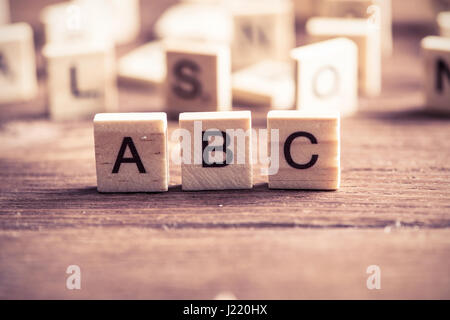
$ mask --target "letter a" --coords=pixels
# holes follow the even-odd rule
[[[138,166],[139,173],[146,173],[146,171],[141,160],[136,148],[131,137],[124,137],[122,144],[117,157],[115,163],[112,173],[118,173],[121,165],[123,163],[134,163]],[[124,158],[127,146],[129,148],[132,155],[132,157],[130,158]]]

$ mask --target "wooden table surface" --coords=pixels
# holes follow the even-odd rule
[[[450,298],[450,119],[429,115],[422,111],[423,104],[419,39],[435,30],[425,26],[395,26],[395,54],[383,61],[383,94],[375,99],[360,98],[360,113],[342,121],[342,188],[334,192],[268,190],[266,180],[255,166],[255,188],[249,191],[181,192],[180,168],[171,164],[170,192],[157,194],[97,194],[92,121],[57,123],[48,120],[45,75],[40,61],[40,95],[30,103],[0,106],[0,298],[75,298],[194,298],[211,299],[221,295],[240,299],[361,298]],[[165,105],[159,88],[141,88],[120,84],[120,111],[162,111]],[[82,290],[66,290],[66,268],[70,265],[81,266]],[[381,290],[368,290],[366,269],[370,264],[381,267]],[[264,128],[267,108],[235,107],[252,110],[254,128]],[[168,126],[171,133],[178,125],[173,120]],[[133,46],[119,49],[120,56]],[[305,42],[300,31],[298,43]]]

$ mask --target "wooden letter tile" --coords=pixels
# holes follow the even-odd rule
[[[392,30],[392,21],[391,6],[392,8],[391,0],[322,0],[318,2],[318,15],[326,17],[364,18],[369,19],[370,22],[379,24],[381,35],[381,40],[382,52],[386,55],[391,55],[393,47]]]
[[[306,29],[312,41],[319,41],[339,37],[346,37],[354,41],[358,47],[358,57],[359,65],[358,69],[359,79],[359,87],[362,92],[369,96],[375,96],[380,94],[381,90],[381,57],[380,34],[380,29],[375,27],[367,19],[327,18],[310,18],[306,25]]]
[[[111,113],[97,114],[94,119],[94,127],[95,149],[98,191],[103,192],[160,192],[168,190],[168,179],[167,126],[167,118],[165,113],[157,112],[153,113]]]
[[[120,79],[128,82],[152,85],[159,85],[163,84],[166,78],[166,58],[162,41],[152,41],[135,49],[121,58],[120,58],[118,66],[118,75]]]
[[[338,111],[312,110],[278,110],[268,112],[267,125],[270,136],[269,143],[279,143],[279,171],[275,174],[269,175],[269,188],[282,189],[302,189],[335,190],[339,188],[340,182],[340,120]],[[272,139],[271,130],[278,129],[279,139]]]
[[[87,14],[91,15],[92,19],[90,20],[95,24],[97,28],[103,25],[108,26],[108,30],[116,44],[124,44],[133,41],[139,33],[140,29],[140,0],[76,0],[72,2],[80,5]]]
[[[247,189],[251,189],[253,183],[251,149],[251,113],[247,111],[230,111],[228,112],[210,112],[184,113],[180,114],[179,122],[180,128],[190,133],[190,150],[184,149],[182,143],[182,152],[190,152],[189,163],[182,162],[182,189],[187,191],[202,190]]]
[[[131,42],[136,39],[139,34],[141,26],[140,11],[140,0],[108,0],[107,2],[111,3],[112,7],[114,20],[112,24],[113,25],[114,37],[116,44],[123,44]],[[83,0],[91,2],[93,0]]]
[[[450,38],[446,37],[428,36],[422,40],[422,53],[424,61],[424,82],[426,101],[426,105],[429,110],[447,114],[450,114]]]
[[[278,109],[288,109],[292,107],[294,103],[294,98],[295,90],[293,64],[289,62],[272,60],[265,60],[248,67],[240,70],[234,73],[232,77],[232,87],[233,99],[240,104],[257,105]]]
[[[44,27],[46,43],[58,43],[91,42],[104,41],[113,42],[113,35],[111,29],[110,15],[106,10],[102,10],[92,3],[88,6],[82,1],[68,1],[45,6],[40,13],[40,20]]]
[[[91,118],[95,113],[115,111],[117,107],[117,92],[115,71],[114,64],[114,52],[112,46],[99,44],[86,43],[82,45],[80,44],[50,44],[43,48],[43,53],[47,60],[48,73],[49,107],[51,117],[56,120],[78,119]]]
[[[233,70],[239,69],[253,64],[259,61],[267,59],[283,60],[285,61],[289,60],[289,52],[295,45],[295,20],[293,6],[290,1],[235,1],[230,5],[233,18],[234,32],[232,47],[232,66]]]
[[[357,108],[357,78],[358,52],[356,44],[351,40],[344,38],[337,38],[300,47],[291,51],[291,57],[296,61],[296,107],[299,109],[309,109],[332,108],[340,111],[342,115],[349,115],[355,112]]]
[[[231,16],[224,6],[220,5],[214,1],[181,1],[167,8],[156,21],[154,27],[154,32],[158,39],[170,39],[174,40],[208,42],[221,43],[229,45],[232,39],[232,35],[233,29]]]
[[[167,75],[166,92],[166,102],[168,110],[171,116],[176,115],[181,112],[202,111],[214,111],[218,110],[222,111],[231,109],[231,80],[230,55],[228,47],[220,45],[208,44],[204,44],[193,42],[168,42],[166,46]]]
[[[444,37],[450,37],[450,11],[439,12],[437,19],[437,22],[439,26],[440,31],[440,35]]]
[[[18,102],[31,99],[37,94],[37,86],[35,57],[33,41],[33,33],[31,28],[28,24],[22,23],[15,23],[17,24],[0,25],[0,103],[7,103]]]

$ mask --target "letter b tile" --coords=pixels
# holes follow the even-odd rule
[[[187,191],[204,190],[247,189],[252,189],[251,132],[251,115],[249,111],[230,111],[226,112],[203,112],[181,113],[179,119],[180,129],[184,130],[189,133],[190,140],[182,142],[182,153],[189,153],[182,163],[182,189]]]
[[[103,192],[159,192],[168,190],[168,167],[167,142],[167,117],[165,113],[154,112],[156,113],[109,113],[97,114],[94,119],[94,127],[95,149],[98,191]]]

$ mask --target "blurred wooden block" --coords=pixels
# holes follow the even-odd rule
[[[166,86],[166,102],[168,110],[171,116],[176,115],[181,112],[227,110],[231,109],[231,80],[230,57],[229,48],[221,45],[205,44],[194,42],[179,42],[167,42],[166,47],[167,77]]]
[[[232,19],[230,13],[226,7],[213,2],[204,1],[185,1],[169,7],[159,18],[155,24],[154,31],[157,37],[161,39],[170,39],[172,40],[209,42],[219,43],[229,45],[232,40],[232,34],[233,30]]]
[[[157,112],[153,113],[111,113],[97,114],[94,119],[94,131],[97,180],[97,188],[99,192],[160,192],[168,190],[169,173],[167,133],[167,117],[165,113]]]
[[[387,55],[391,55],[393,50],[392,27],[392,7],[391,0],[322,0],[318,2],[318,16],[333,17],[360,18],[370,19],[368,20],[372,23],[379,23],[381,39],[381,45],[383,54]]]
[[[277,173],[268,176],[269,188],[278,189],[304,189],[335,190],[339,188],[340,182],[340,120],[338,111],[329,110],[285,110],[269,111],[267,119],[267,126],[270,137],[269,143],[279,144],[279,169]],[[279,135],[277,140],[270,132],[274,129],[278,130]]]
[[[327,108],[331,108],[339,111],[344,116],[353,114],[357,110],[358,56],[358,48],[354,42],[346,38],[337,38],[300,47],[291,51],[291,57],[296,61],[296,109],[309,109],[313,110]]]
[[[43,54],[47,61],[48,85],[49,107],[51,118],[55,120],[68,120],[89,118],[100,112],[116,111],[118,102],[114,61],[114,49],[109,45],[99,43],[81,44],[51,44],[44,47]]]
[[[22,101],[32,99],[37,93],[37,86],[36,71],[35,56],[33,40],[33,32],[30,26],[24,23],[15,23],[17,24],[0,25],[0,103],[9,103]]]
[[[450,38],[446,37],[428,36],[422,40],[421,44],[422,48],[422,53],[424,61],[424,82],[426,101],[426,105],[429,110],[447,114],[450,114]]]
[[[251,113],[247,111],[231,111],[229,112],[211,112],[181,113],[179,119],[179,127],[187,131],[191,138],[186,144],[191,146],[190,151],[182,149],[182,153],[189,152],[188,161],[183,161],[181,165],[182,173],[182,189],[187,191],[204,190],[249,189],[253,186],[251,147]]]
[[[450,37],[450,11],[444,11],[446,12],[441,12],[439,13],[437,18],[437,22],[439,26],[440,31],[440,35],[444,37]]]
[[[294,103],[295,86],[294,79],[294,72],[292,64],[287,62],[272,60],[265,60],[251,66],[236,72],[232,75],[232,86],[233,100],[251,105],[259,105],[277,109],[288,109],[292,107]]]
[[[87,11],[94,13],[97,18],[104,21],[97,21],[97,25],[109,25],[109,30],[116,44],[124,44],[133,41],[138,35],[140,31],[140,0],[75,0],[73,1],[85,7]]]
[[[289,50],[295,46],[295,23],[292,2],[287,0],[269,1],[270,0],[254,1],[186,1],[172,6],[162,14],[155,25],[155,34],[162,39],[166,39],[186,41],[186,40],[231,45],[232,69],[236,70],[253,64],[264,59],[289,60]]]
[[[358,71],[359,85],[360,91],[369,96],[375,96],[380,94],[381,90],[381,58],[380,35],[380,29],[375,27],[365,19],[328,18],[310,18],[306,25],[306,29],[312,41],[319,41],[339,37],[346,37],[354,41],[358,47],[358,58],[359,64]]]
[[[9,0],[0,0],[0,25],[5,24],[9,24],[10,22],[10,15]]]
[[[233,70],[239,69],[253,64],[264,59],[289,60],[289,51],[295,47],[295,19],[292,2],[290,1],[265,1],[240,1],[232,3],[231,10],[233,17],[234,33],[232,47],[232,66]]]
[[[114,13],[115,20],[113,25],[114,25],[115,42],[118,44],[122,44],[131,42],[137,38],[139,34],[141,26],[140,9],[140,0],[108,0],[112,2]]]
[[[113,41],[112,36],[110,18],[105,11],[98,8],[94,10],[92,4],[88,6],[81,1],[71,1],[53,4],[45,7],[40,14],[40,20],[44,27],[46,43],[68,43],[72,44],[75,42],[85,43],[86,42],[98,42]]]
[[[166,58],[163,43],[160,41],[153,41],[135,49],[121,58],[120,59],[118,65],[118,74],[121,79],[127,81],[153,85],[159,85],[163,84],[166,78]]]

